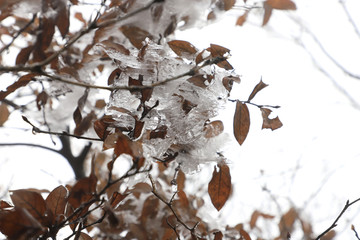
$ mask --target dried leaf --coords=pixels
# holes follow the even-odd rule
[[[206,88],[211,82],[214,77],[211,75],[205,75],[200,74],[193,76],[186,80],[194,85],[202,88]]]
[[[206,50],[210,52],[212,57],[222,57],[226,54],[230,52],[230,50],[226,48],[219,45],[214,44],[210,44],[210,47],[206,49]]]
[[[193,58],[193,56],[197,51],[197,49],[190,43],[186,41],[178,40],[174,40],[169,42],[168,43],[169,47],[180,57]]]
[[[106,104],[105,100],[101,99],[98,99],[95,104],[95,108],[99,109],[103,109],[106,105]]]
[[[31,215],[33,217],[40,223],[44,222],[45,218],[46,205],[45,201],[39,193],[31,191],[20,189],[22,190],[18,190],[12,191],[10,196],[13,203],[16,208],[23,208],[27,210]]]
[[[235,4],[236,1],[234,0],[222,0],[222,1],[224,5],[224,10],[227,11],[231,9]]]
[[[266,2],[264,2],[264,14],[262,26],[265,26],[268,22],[270,19],[272,12],[273,8]]]
[[[156,197],[152,195],[150,195],[144,202],[142,210],[140,217],[140,222],[142,226],[146,226],[146,223],[148,219],[154,219],[158,212],[159,203],[159,199]]]
[[[334,230],[330,230],[329,232],[324,235],[321,239],[322,240],[330,240],[334,239],[334,238],[336,235],[336,231]]]
[[[79,124],[77,124],[76,128],[74,130],[74,134],[80,136],[84,134],[91,126],[94,119],[96,119],[96,115],[94,111],[92,111],[84,118],[83,118]]]
[[[237,101],[236,106],[233,123],[233,127],[234,135],[236,139],[239,143],[241,145],[245,140],[248,134],[250,126],[250,118],[249,111],[247,105],[239,101]]]
[[[209,123],[204,126],[205,138],[212,138],[217,136],[222,133],[224,129],[224,125],[223,125],[222,121],[218,120]]]
[[[76,12],[74,16],[74,17],[84,24],[84,26],[87,24],[85,19],[83,17],[82,13],[78,12]]]
[[[81,112],[83,109],[87,100],[88,94],[90,89],[86,88],[83,95],[78,99],[77,106],[74,112],[73,113],[73,119],[77,127],[82,121],[82,116]]]
[[[298,218],[298,214],[295,208],[291,207],[281,218],[279,224],[278,224],[281,235],[282,236],[283,236],[292,229],[296,219]]]
[[[222,240],[223,239],[223,235],[221,231],[220,231],[213,233],[214,235],[214,240]]]
[[[250,95],[248,99],[248,101],[250,101],[254,98],[256,94],[264,88],[268,86],[268,84],[266,84],[261,80],[254,88]]]
[[[237,18],[236,25],[239,26],[244,26],[242,25],[246,22],[248,14],[248,11],[245,12],[245,13]]]
[[[3,200],[0,200],[0,210],[5,210],[3,209],[14,207],[11,205],[7,202]]]
[[[6,104],[2,104],[1,102],[0,107],[0,126],[4,126],[2,125],[7,121],[10,114],[10,113]]]
[[[283,126],[282,122],[280,121],[279,117],[273,118],[274,119],[269,119],[269,115],[270,115],[272,111],[270,109],[264,108],[260,108],[261,112],[262,112],[263,122],[262,129],[266,128],[270,128],[271,130],[275,130]]]
[[[158,138],[165,139],[167,133],[167,129],[168,129],[166,125],[162,125],[164,126],[160,126],[150,132],[150,139]]]
[[[283,10],[296,10],[296,6],[294,2],[290,0],[266,0],[266,4],[267,4],[274,9]]]
[[[53,219],[50,219],[52,225],[63,220],[64,219],[64,215],[67,202],[67,198],[68,190],[63,186],[59,186],[53,190],[47,197],[45,201],[46,203],[47,209],[51,212],[52,218]]]
[[[133,132],[133,139],[136,139],[140,137],[145,123],[144,121],[136,120],[135,121],[135,126]]]
[[[223,85],[230,94],[231,91],[233,86],[233,82],[240,83],[240,81],[241,81],[239,77],[235,76],[226,76],[228,77],[224,77],[222,80]]]
[[[151,10],[150,8],[151,16],[152,18],[154,23],[157,23],[161,17],[163,12],[163,4],[155,4],[157,5],[152,5]]]
[[[114,84],[115,80],[118,80],[122,72],[123,71],[118,68],[116,68],[110,75],[108,79],[108,85],[110,85]]]
[[[239,239],[250,240],[251,240],[251,238],[249,234],[243,229],[241,229],[239,230],[241,238]]]
[[[214,169],[213,173],[212,178],[208,185],[208,192],[211,199],[212,203],[217,210],[219,211],[224,205],[228,199],[230,195],[231,189],[231,177],[229,167],[224,163],[222,163],[217,165],[219,169],[219,172],[214,165]]]
[[[163,34],[164,36],[165,37],[166,37],[173,33],[175,30],[177,26],[177,20],[176,15],[172,15],[170,18],[170,22],[165,30]]]
[[[94,239],[87,234],[83,232],[81,232],[79,238],[79,240],[92,240]]]
[[[16,65],[24,65],[29,59],[31,53],[34,48],[34,46],[30,45],[30,46],[23,48],[18,54],[16,58]]]
[[[144,40],[147,38],[151,39],[153,38],[151,35],[151,34],[144,30],[139,28],[140,27],[134,26],[129,25],[127,26],[122,26],[120,29],[122,32],[129,40],[132,44],[134,46],[138,49],[141,49],[143,45]]]
[[[38,74],[36,73],[30,73],[20,77],[18,80],[9,86],[7,87],[6,91],[0,91],[0,101],[2,100],[11,93],[18,89],[19,88],[25,86],[31,81],[35,78],[34,77],[38,76]]]
[[[41,93],[37,95],[36,102],[37,107],[40,112],[41,108],[45,106],[47,102],[48,98],[48,94],[44,91],[41,92]]]
[[[128,193],[122,194],[116,191],[114,191],[112,196],[110,200],[109,200],[111,207],[115,209],[118,204],[130,194]]]
[[[129,54],[130,56],[130,51],[122,45],[115,42],[114,41],[113,39],[106,39],[108,40],[104,40],[100,43],[105,46],[106,46],[107,49],[115,50],[115,51],[128,56]]]
[[[65,1],[56,1],[56,4],[54,4],[53,8],[56,12],[57,13],[56,17],[55,24],[58,28],[60,32],[62,37],[65,38],[65,37],[68,32],[70,24],[69,17],[69,12],[67,8],[67,2]]]
[[[267,214],[257,211],[259,210],[255,210],[252,215],[250,221],[250,228],[253,229],[256,225],[256,223],[259,217],[262,217],[266,219],[272,219],[275,217],[272,215]]]

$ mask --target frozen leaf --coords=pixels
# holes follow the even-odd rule
[[[159,126],[159,127],[155,129],[150,132],[150,139],[158,138],[165,139],[167,132],[167,126],[165,125],[161,126]]]
[[[172,15],[170,19],[170,22],[165,30],[163,35],[165,36],[163,37],[166,37],[173,33],[175,30],[177,26],[177,20],[176,15]]]
[[[229,167],[224,163],[222,163],[217,165],[219,169],[219,172],[214,165],[214,169],[213,173],[212,178],[208,185],[208,192],[211,199],[212,203],[217,210],[219,211],[224,205],[228,199],[230,195],[231,189],[231,177]]]
[[[48,98],[48,94],[44,91],[41,92],[41,93],[37,95],[36,102],[37,107],[40,112],[41,108],[45,106],[47,102]]]
[[[294,2],[290,0],[267,0],[266,3],[267,4],[274,9],[283,10],[296,10],[296,6]]]
[[[55,188],[47,197],[45,201],[46,203],[47,208],[51,213],[52,219],[50,219],[52,225],[63,220],[64,218],[65,209],[67,202],[67,196],[68,192],[66,188],[63,186],[58,186],[60,187]]]
[[[79,240],[92,240],[94,239],[87,234],[83,232],[81,232],[79,236]]]
[[[132,156],[133,154],[133,152],[131,148],[131,141],[128,137],[121,133],[118,133],[114,149],[114,153],[116,157],[120,156],[122,154],[128,154]]]
[[[245,13],[237,18],[236,25],[239,26],[243,26],[243,25],[246,21],[248,15],[248,11],[245,12]]]
[[[34,80],[35,77],[39,75],[35,73],[30,73],[23,76],[22,76],[15,82],[9,86],[7,87],[6,91],[0,91],[0,101],[2,100],[11,93],[18,89],[19,88],[27,85],[30,81]]]
[[[261,80],[254,88],[250,95],[248,99],[249,102],[254,98],[256,94],[264,88],[268,86],[268,84],[266,84]]]
[[[11,205],[7,202],[3,200],[0,200],[0,210],[5,210],[3,209],[14,207]]]
[[[190,43],[186,41],[178,40],[174,40],[169,42],[168,43],[169,47],[179,56],[182,57],[191,58],[197,51],[197,49]]]
[[[203,88],[206,88],[211,82],[214,77],[211,75],[204,75],[201,74],[193,76],[190,78],[186,80],[196,86]]]
[[[9,110],[8,109],[7,105],[2,103],[1,105],[0,103],[0,126],[4,126],[2,125],[7,121],[10,114]]]
[[[94,129],[96,133],[99,137],[100,139],[105,140],[107,137],[110,131],[107,130],[107,127],[112,123],[116,121],[110,116],[106,115],[105,115],[100,119],[96,120],[94,123]]]
[[[118,80],[122,72],[123,71],[118,68],[116,68],[110,75],[108,79],[108,85],[110,85],[114,84],[115,80]]]
[[[210,47],[206,49],[206,50],[210,52],[212,57],[222,57],[226,54],[230,52],[230,50],[226,48],[219,45],[214,44],[210,44]]]
[[[115,51],[128,56],[129,54],[130,56],[130,51],[122,45],[117,43],[115,43],[113,39],[106,39],[108,40],[104,40],[100,43],[103,45],[108,49],[106,50],[110,49],[115,50]]]
[[[144,40],[147,38],[153,39],[152,38],[151,34],[144,30],[138,27],[129,25],[127,26],[122,26],[120,29],[122,32],[129,40],[132,44],[134,46],[138,49],[141,49],[143,45]]]
[[[223,85],[229,93],[231,92],[233,84],[233,82],[240,83],[240,78],[235,76],[226,76],[228,77],[224,77],[222,81]]]
[[[233,123],[233,127],[234,135],[236,139],[239,143],[241,145],[245,140],[248,134],[250,126],[250,118],[249,111],[247,105],[239,101],[237,101],[236,106]]]
[[[179,197],[179,201],[181,204],[185,209],[189,208],[189,201],[187,197],[185,192],[183,190],[179,190],[177,193],[178,197]]]
[[[16,65],[22,65],[26,63],[29,59],[31,53],[34,48],[34,46],[30,45],[30,46],[23,48],[18,54],[16,58]]]
[[[260,108],[261,112],[262,112],[263,122],[262,129],[266,128],[270,128],[271,130],[275,130],[279,128],[283,125],[279,118],[280,117],[277,117],[272,119],[268,118],[272,111],[270,109],[264,108]]]
[[[204,126],[205,138],[212,138],[217,136],[222,133],[224,129],[224,125],[223,125],[222,121],[218,120],[217,121],[209,122],[211,123],[207,124]]]
[[[151,16],[152,18],[155,23],[158,22],[162,15],[163,11],[163,4],[156,4],[151,7]]]
[[[268,22],[270,19],[272,12],[273,8],[266,2],[264,2],[264,13],[262,26],[265,26]]]
[[[83,178],[77,181],[75,185],[71,188],[68,199],[68,203],[75,209],[79,207],[82,203],[86,203],[88,201],[92,198],[94,193],[95,193],[97,181],[96,177],[92,176],[90,177]]]
[[[135,120],[135,126],[133,132],[133,139],[135,139],[139,138],[142,132],[143,127],[145,122],[143,121]]]
[[[16,191],[12,191],[10,196],[13,203],[16,208],[23,208],[27,210],[31,215],[33,217],[39,222],[43,222],[45,217],[46,205],[45,201],[39,193],[31,191],[25,190],[14,190]]]

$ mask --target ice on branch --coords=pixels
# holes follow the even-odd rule
[[[229,86],[225,84],[224,78],[231,76],[231,72],[212,64],[206,64],[207,60],[211,60],[211,56],[200,51],[194,54],[192,60],[179,57],[171,49],[168,44],[159,45],[148,40],[141,50],[131,49],[129,56],[109,49],[104,46],[99,45],[113,60],[117,65],[108,79],[112,86],[143,87],[138,89],[127,90],[116,90],[111,95],[106,115],[111,115],[114,120],[113,126],[121,130],[135,141],[142,142],[143,155],[148,160],[164,162],[175,160],[181,165],[184,172],[193,172],[199,170],[199,165],[208,162],[220,160],[218,153],[221,149],[225,137],[222,133],[222,123],[218,121],[214,124],[210,121],[217,116],[219,110],[225,105],[229,92]],[[209,57],[196,65],[195,60],[197,55]],[[185,73],[192,73],[185,76],[181,76]]]

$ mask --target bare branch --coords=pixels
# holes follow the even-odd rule
[[[357,199],[351,202],[350,203],[348,199],[344,207],[338,216],[335,220],[331,225],[329,228],[328,228],[323,232],[319,235],[318,236],[315,240],[320,240],[321,238],[322,237],[327,233],[337,226],[337,223],[338,221],[350,206],[358,202],[359,200],[360,202],[360,198]]]
[[[360,39],[360,31],[358,27],[354,21],[352,17],[347,8],[344,0],[340,0],[339,2],[341,6],[342,6],[344,10],[346,15],[347,15],[349,21],[353,27],[355,32]]]

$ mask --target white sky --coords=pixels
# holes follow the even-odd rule
[[[242,79],[241,84],[233,89],[232,98],[246,99],[261,77],[270,86],[262,90],[252,101],[259,104],[281,105],[280,109],[274,111],[285,126],[275,131],[261,130],[261,112],[255,107],[249,107],[252,121],[249,135],[241,147],[235,142],[229,143],[227,149],[231,164],[231,171],[235,185],[233,196],[222,211],[221,216],[227,220],[236,222],[249,220],[249,216],[254,209],[273,214],[278,214],[275,203],[270,200],[269,194],[260,189],[265,186],[277,197],[283,212],[287,211],[291,203],[300,209],[307,203],[302,213],[313,223],[315,233],[320,233],[330,225],[342,209],[346,200],[354,200],[360,197],[360,193],[357,189],[360,178],[359,170],[360,150],[359,146],[360,138],[360,110],[353,107],[349,101],[335,86],[333,82],[316,68],[307,52],[294,42],[294,37],[300,37],[321,64],[348,93],[360,104],[360,81],[349,78],[328,61],[307,33],[288,18],[288,14],[302,20],[305,27],[313,31],[332,55],[351,71],[359,74],[360,50],[359,38],[355,33],[337,0],[296,1],[298,10],[290,13],[274,11],[268,27],[260,28],[260,15],[251,17],[250,22],[241,27],[234,27],[236,17],[242,13],[238,11],[230,11],[230,16],[215,24],[201,29],[194,29],[177,33],[176,39],[189,41],[199,49],[208,47],[210,43],[218,44],[231,49],[232,56],[230,61]],[[3,156],[0,160],[0,183],[5,186],[11,182],[11,189],[32,187],[41,188],[51,188],[70,180],[73,176],[65,161],[53,154],[40,149],[28,149],[24,147],[0,148]],[[351,223],[360,230],[360,205],[353,205],[339,221],[336,231],[344,231],[337,239],[356,239],[350,228]],[[1,142],[21,141],[38,142],[50,146],[49,136],[40,135],[32,136],[30,131],[0,129]],[[232,115],[236,104],[230,103],[222,118],[230,135],[232,134]],[[347,0],[346,3],[360,29],[359,1]],[[11,121],[21,116],[13,114]],[[18,127],[28,128],[28,124],[22,124]],[[31,152],[31,162],[27,154]],[[16,167],[16,172],[11,171]]]

